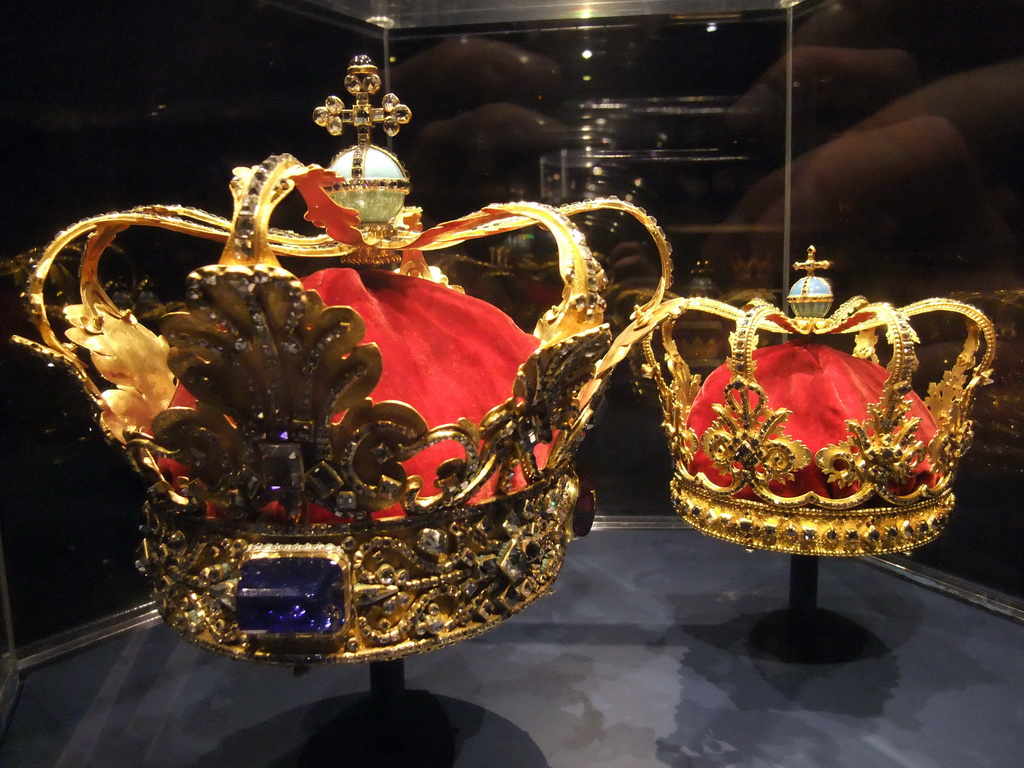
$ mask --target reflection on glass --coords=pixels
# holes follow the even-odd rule
[[[1004,501],[1018,496],[1022,482],[1019,439],[1022,351],[1016,330],[1021,320],[1021,268],[1024,261],[1024,166],[1020,161],[1024,124],[1024,41],[1018,33],[1022,4],[1017,0],[975,4],[960,0],[929,1],[860,0],[824,3],[797,18],[791,49],[759,77],[737,102],[731,124],[738,135],[757,141],[772,141],[788,105],[792,111],[792,164],[778,167],[755,183],[726,218],[727,223],[765,233],[788,224],[792,256],[812,242],[839,265],[834,276],[837,297],[862,294],[901,305],[933,295],[948,295],[977,305],[996,320],[1001,340],[994,384],[980,392],[975,453],[966,460],[959,487],[957,520],[944,537],[915,554],[915,559],[1023,596],[1024,576],[1020,564],[1024,530],[1017,510]],[[766,235],[708,239],[701,251],[713,263],[740,249],[756,260],[779,253],[779,240]],[[937,341],[941,328],[922,333],[921,377],[947,364],[952,351]]]
[[[0,737],[4,733],[9,718],[12,712],[18,692],[19,682],[12,624],[11,620],[6,573],[2,544],[0,544]]]

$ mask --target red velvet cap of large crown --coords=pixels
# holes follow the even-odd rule
[[[485,413],[509,398],[518,369],[538,346],[537,338],[520,330],[508,316],[490,304],[429,281],[375,269],[360,271],[349,268],[325,269],[302,279],[304,288],[316,291],[327,305],[351,306],[362,318],[367,328],[363,343],[375,342],[381,350],[383,369],[380,381],[371,396],[375,400],[402,400],[417,409],[431,427],[456,421],[463,416],[479,424]]]
[[[302,278],[304,288],[317,291],[326,305],[351,306],[362,318],[367,329],[362,343],[377,343],[383,363],[381,379],[371,394],[373,401],[397,400],[408,404],[420,413],[431,428],[465,418],[479,424],[488,411],[510,398],[518,369],[538,347],[538,339],[518,328],[508,316],[490,304],[424,279],[408,277],[377,269],[329,268]],[[423,476],[425,493],[431,494],[439,463],[462,454],[457,446],[441,443],[403,462],[407,473]],[[334,513],[311,504],[307,512],[311,523],[339,522]],[[181,387],[172,405],[191,406],[196,400]],[[491,482],[476,497],[483,501],[495,491]],[[525,483],[521,475],[514,479],[512,490],[519,490]],[[541,445],[535,451],[542,465],[547,452]],[[185,468],[171,471],[176,476]]]
[[[848,438],[847,420],[864,422],[869,404],[878,402],[888,372],[876,363],[858,358],[824,345],[798,340],[756,350],[753,354],[756,382],[764,389],[769,409],[784,408],[792,412],[783,428],[786,436],[799,440],[815,455],[821,448],[841,442]],[[692,405],[687,422],[699,439],[717,417],[711,406],[724,403],[725,389],[733,377],[727,365],[722,365],[708,376]],[[850,495],[857,489],[826,482],[826,475],[812,462],[795,473],[793,482],[771,484],[772,491],[782,497],[793,497],[811,490],[826,498],[842,498]],[[919,396],[909,393],[911,406],[907,418],[921,417],[916,438],[927,445],[937,431],[934,420]],[[715,483],[725,485],[728,478],[715,467],[703,450],[699,450],[688,468],[690,473],[704,472]],[[928,462],[924,461],[916,467],[913,481],[899,491],[905,494],[921,483],[931,483],[932,475]],[[736,495],[749,498],[753,495],[747,490]]]

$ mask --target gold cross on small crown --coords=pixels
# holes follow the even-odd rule
[[[815,246],[812,245],[807,248],[807,260],[792,264],[794,269],[803,270],[807,271],[807,276],[810,277],[814,275],[815,270],[820,269],[827,269],[832,266],[831,262],[826,260],[819,260],[815,258],[816,250]]]
[[[331,135],[341,135],[345,125],[354,125],[357,131],[357,144],[362,147],[369,147],[371,131],[374,125],[381,124],[387,136],[395,136],[403,125],[410,121],[412,113],[408,106],[401,103],[395,94],[389,93],[384,96],[380,107],[372,107],[369,97],[381,88],[381,80],[377,68],[367,56],[356,56],[350,64],[344,82],[346,89],[354,98],[352,109],[346,108],[342,99],[334,95],[327,97],[324,106],[314,109],[313,119],[316,124],[327,129]]]

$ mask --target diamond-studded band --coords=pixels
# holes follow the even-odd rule
[[[549,592],[562,564],[578,490],[578,480],[570,470],[513,495],[453,512],[355,525],[319,525],[283,532],[270,527],[241,530],[224,520],[202,518],[187,521],[170,505],[152,501],[147,509],[146,535],[139,567],[153,582],[158,608],[166,621],[187,639],[199,645],[236,658],[291,665],[388,660],[441,647],[490,629]]]

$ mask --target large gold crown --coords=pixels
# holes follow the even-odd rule
[[[855,555],[908,550],[931,540],[943,530],[953,505],[952,483],[959,462],[971,442],[970,412],[976,388],[989,380],[996,336],[991,322],[978,309],[951,299],[930,299],[899,308],[856,297],[828,315],[833,295],[828,281],[813,273],[830,265],[815,258],[813,246],[806,261],[793,265],[809,273],[795,283],[788,297],[794,317],[759,299],[741,309],[706,298],[680,298],[663,303],[647,320],[659,328],[643,340],[645,371],[656,380],[664,413],[664,425],[675,461],[672,494],[677,513],[701,532],[749,547],[809,555]],[[918,337],[910,320],[932,313],[960,315],[967,328],[962,348],[922,398],[913,392]],[[676,320],[690,312],[710,313],[736,324],[729,337],[731,352],[726,362],[703,381],[691,372],[677,345]],[[790,335],[791,341],[758,349],[762,333]],[[879,332],[883,329],[890,359],[884,369],[878,363]],[[852,338],[852,355],[824,342]]]
[[[548,592],[560,568],[581,489],[572,460],[612,366],[623,358],[633,339],[612,340],[603,316],[603,274],[570,216],[606,207],[631,214],[645,226],[657,244],[665,274],[646,311],[659,303],[669,269],[669,246],[654,220],[632,205],[611,198],[555,208],[533,203],[503,203],[421,232],[418,210],[404,207],[405,173],[393,155],[369,143],[369,129],[378,122],[392,135],[412,114],[390,93],[378,109],[368,102],[381,83],[373,64],[361,57],[350,67],[345,84],[356,100],[350,109],[334,96],[313,117],[333,134],[355,124],[359,142],[326,169],[282,155],[234,173],[232,220],[182,206],[149,206],[87,219],[65,230],[45,249],[27,292],[42,343],[18,340],[72,371],[95,402],[103,428],[150,484],[140,561],[165,619],[188,640],[234,657],[289,664],[392,659],[454,642],[488,629]],[[406,401],[376,395],[383,375],[407,363],[364,337],[369,321],[351,306],[336,305],[280,265],[277,257],[327,258],[360,268],[345,273],[394,285],[427,303],[472,302],[425,262],[421,252],[537,224],[554,235],[564,287],[561,301],[540,318],[527,354],[510,376],[502,396],[480,417],[433,423]],[[117,234],[131,226],[154,227],[225,243],[219,263],[192,271],[184,289],[184,310],[166,313],[156,333],[110,299],[98,276],[101,256]],[[65,309],[67,341],[50,325],[44,289],[54,259],[81,239],[80,302]],[[480,338],[471,318],[448,315],[439,326],[468,352],[456,377],[470,383],[487,374],[492,353],[507,356],[502,338]],[[271,212],[293,188],[303,192],[311,219],[328,233],[311,237],[269,227]],[[435,354],[410,330],[391,346],[419,359]],[[437,387],[436,399],[459,401],[443,381],[413,380],[411,389]]]

